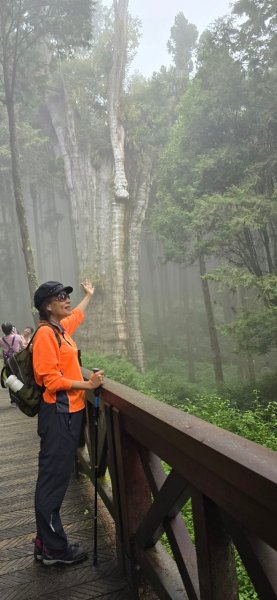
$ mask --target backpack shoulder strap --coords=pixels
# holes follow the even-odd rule
[[[28,346],[30,345],[32,341],[34,336],[38,330],[40,328],[44,326],[49,327],[53,331],[57,341],[59,348],[61,347],[61,339],[59,334],[57,330],[57,328],[49,323],[43,323],[39,325],[36,331],[30,341],[28,345]]]
[[[8,348],[12,348],[14,340],[14,336],[13,338],[11,346],[9,344],[3,335],[2,339]]]

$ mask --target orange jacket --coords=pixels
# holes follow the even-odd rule
[[[85,405],[84,400],[85,390],[72,390],[72,381],[82,381],[83,379],[78,359],[78,351],[75,341],[70,337],[84,319],[84,315],[80,309],[75,308],[68,317],[64,318],[60,323],[53,323],[56,327],[61,340],[61,346],[59,347],[57,340],[53,331],[50,327],[40,327],[35,336],[33,344],[33,365],[35,380],[39,386],[44,386],[43,398],[46,403],[56,403],[57,407],[57,412],[76,412],[83,409]]]

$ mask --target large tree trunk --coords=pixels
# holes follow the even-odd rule
[[[221,354],[220,349],[215,323],[214,315],[210,293],[208,282],[205,278],[206,273],[207,275],[205,260],[203,255],[200,255],[199,260],[200,271],[203,295],[207,318],[210,342],[212,353],[213,363],[216,383],[219,387],[219,385],[224,382]]]
[[[17,228],[14,223],[16,216],[14,208],[9,201],[10,196],[12,192],[10,179],[7,178],[7,173],[3,172],[1,176],[0,184],[1,204],[0,220],[1,226],[0,232],[1,254],[1,292],[4,292],[0,299],[1,303],[1,309],[3,316],[5,313],[5,321],[9,321],[13,317],[13,322],[18,323],[19,311],[18,303],[15,298],[15,288],[14,283],[17,278],[20,271],[16,271],[17,261],[17,241],[16,237]],[[11,273],[14,273],[14,277],[11,279]],[[7,304],[7,297],[9,301]]]
[[[88,276],[96,285],[96,291],[93,301],[93,314],[88,310],[86,330],[82,334],[82,349],[92,349],[92,338],[94,351],[122,354],[122,345],[118,338],[118,329],[113,312],[113,290],[112,275],[114,267],[114,255],[111,248],[112,244],[112,215],[113,197],[110,183],[112,175],[112,161],[109,152],[102,160],[100,166],[94,166],[91,161],[89,150],[85,153],[80,150],[75,129],[75,120],[72,108],[66,96],[64,85],[59,93],[49,95],[47,99],[47,107],[58,145],[57,153],[63,157],[64,170],[70,220],[72,224],[71,241],[77,264],[77,277],[73,284],[78,285],[79,280]],[[62,235],[69,235],[63,229]]]
[[[26,217],[20,171],[19,153],[16,129],[16,125],[14,99],[18,48],[16,43],[13,52],[11,55],[9,44],[9,33],[11,32],[6,30],[7,22],[7,13],[1,9],[1,28],[2,62],[3,77],[5,101],[8,117],[9,136],[11,157],[11,165],[13,189],[18,220],[22,243],[22,249],[24,257],[31,304],[33,307],[33,297],[38,284],[32,248],[30,240],[28,226]]]
[[[108,115],[111,143],[114,161],[114,199],[112,203],[111,238],[111,251],[113,256],[112,287],[112,309],[113,321],[117,331],[118,353],[127,354],[126,297],[126,255],[127,251],[126,244],[126,202],[129,198],[125,169],[124,140],[124,129],[120,119],[120,113],[122,90],[125,72],[127,53],[127,36],[128,0],[114,0],[114,38],[112,64],[109,78],[108,93]]]
[[[22,249],[25,261],[28,284],[31,302],[31,306],[33,306],[33,299],[35,291],[39,285],[35,268],[33,252],[29,234],[28,226],[26,217],[22,187],[20,174],[18,145],[16,131],[14,104],[13,99],[9,97],[8,91],[6,94],[6,104],[8,115],[11,157],[12,177],[14,195],[19,226],[22,242]]]
[[[113,258],[112,285],[112,318],[113,324],[116,329],[117,348],[118,354],[127,355],[126,298],[126,275],[125,271],[126,263],[125,264],[126,256],[125,219],[125,206],[114,201],[112,204],[112,213],[111,250]]]
[[[187,346],[188,377],[189,382],[195,383],[196,379],[195,377],[194,354],[193,340],[194,338],[192,329],[193,323],[193,317],[191,309],[191,301],[190,286],[189,286],[187,269],[186,268],[181,271],[181,268],[179,267],[180,296],[182,300],[184,308],[185,323]],[[182,272],[182,278],[180,277]]]
[[[41,248],[42,248],[41,238],[41,234],[39,222],[39,197],[37,191],[37,185],[33,182],[29,182],[31,200],[32,200],[33,217],[34,221],[35,239],[36,246],[37,268],[39,276],[40,278],[43,271],[43,261]]]
[[[151,165],[141,173],[140,181],[134,191],[133,208],[130,215],[129,230],[128,253],[127,294],[126,298],[128,331],[128,356],[143,373],[144,369],[144,353],[143,342],[141,332],[139,297],[138,291],[139,283],[139,261],[138,261],[142,227],[145,217],[146,210],[148,206],[149,195],[151,182]]]
[[[255,362],[253,356],[250,352],[246,352],[245,358],[246,360],[246,369],[248,373],[248,379],[251,381],[255,382],[256,378]],[[241,304],[242,310],[246,311],[248,307],[247,304],[247,300],[245,296],[245,292],[244,288],[239,288],[239,296]]]
[[[127,56],[127,34],[128,12],[128,0],[114,0],[113,4],[114,8],[114,37],[112,65],[109,78],[108,95],[108,109],[110,136],[114,159],[114,192],[116,201],[123,202],[129,199],[129,193],[127,187],[127,181],[125,173],[124,131],[123,125],[120,120],[120,108],[121,104],[122,88],[124,80]]]
[[[146,272],[148,272],[147,284],[148,284],[149,295],[151,302],[152,314],[154,329],[154,338],[159,362],[163,362],[165,353],[164,334],[164,321],[162,317],[161,310],[160,295],[158,292],[157,286],[156,267],[154,259],[154,242],[156,250],[156,242],[151,234],[145,232],[145,252]]]
[[[85,152],[80,150],[75,128],[75,119],[73,110],[67,98],[65,87],[61,87],[60,93],[50,94],[47,99],[47,107],[58,146],[58,152],[63,159],[66,187],[73,231],[72,244],[76,251],[79,275],[78,280],[88,276],[96,283],[96,293],[93,300],[93,311],[88,312],[86,330],[82,332],[81,348],[127,356],[126,308],[125,295],[126,246],[125,241],[126,230],[125,225],[125,206],[115,201],[111,187],[112,167],[112,156],[107,152],[100,165],[94,166],[91,161],[89,149]]]
[[[96,283],[96,292],[93,302],[93,316],[91,320],[93,336],[91,337],[90,318],[87,319],[87,326],[82,338],[82,346],[91,349],[93,340],[93,350],[127,356],[127,313],[130,339],[129,348],[132,360],[141,368],[143,367],[143,355],[139,319],[138,296],[138,258],[141,223],[146,212],[142,210],[143,202],[147,206],[148,198],[147,177],[135,202],[139,202],[138,211],[135,205],[129,207],[124,158],[124,132],[120,119],[120,107],[126,58],[127,34],[127,0],[115,1],[115,29],[113,58],[108,87],[108,121],[112,153],[107,151],[100,164],[93,165],[89,150],[81,151],[76,133],[74,110],[68,100],[65,85],[62,80],[59,92],[48,94],[47,105],[59,152],[63,159],[66,187],[74,233],[72,243],[76,248],[76,252],[80,277],[89,275]],[[128,238],[127,227],[128,216],[131,231]],[[111,186],[111,178],[114,173],[114,187]]]

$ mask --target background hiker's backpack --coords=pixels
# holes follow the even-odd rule
[[[44,323],[37,328],[26,348],[13,354],[7,361],[1,372],[1,383],[2,387],[8,387],[11,399],[16,402],[19,409],[26,415],[31,417],[35,416],[38,412],[43,390],[35,381],[33,370],[32,357],[32,342],[39,328],[43,326],[48,326],[53,330],[59,346],[61,346],[61,339],[55,328],[49,324]],[[10,381],[13,389],[7,383],[8,377],[11,377]]]
[[[4,364],[7,364],[8,359],[13,356],[14,352],[15,352],[13,346],[15,340],[15,336],[14,334],[11,345],[10,346],[5,338],[6,337],[2,337],[3,342],[6,344],[6,348],[3,348],[3,354]]]

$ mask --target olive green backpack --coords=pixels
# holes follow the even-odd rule
[[[9,387],[9,391],[11,400],[15,401],[19,409],[26,415],[32,417],[38,413],[40,403],[44,389],[37,385],[34,376],[32,360],[32,342],[39,328],[43,326],[48,326],[53,330],[59,346],[61,346],[61,339],[55,328],[50,323],[42,323],[37,329],[26,347],[22,350],[13,354],[7,361],[1,372],[1,383],[2,387]],[[6,380],[10,375],[14,375],[23,386],[15,392],[6,384]]]

